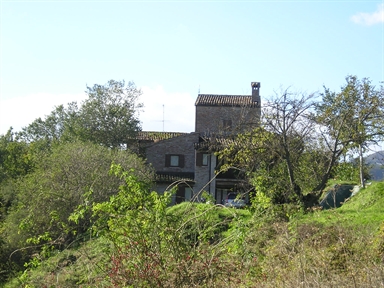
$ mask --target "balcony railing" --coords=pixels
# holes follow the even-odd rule
[[[156,182],[172,183],[173,182],[177,181],[184,180],[188,182],[194,182],[194,173],[192,172],[163,172],[160,171],[156,172]]]

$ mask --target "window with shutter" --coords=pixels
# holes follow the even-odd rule
[[[179,155],[171,155],[170,158],[170,166],[173,167],[179,167],[180,162]]]
[[[185,187],[185,201],[189,201],[191,200],[193,195],[192,190],[190,187]]]
[[[165,158],[165,167],[184,167],[184,155],[172,154],[167,154]]]
[[[196,166],[208,166],[209,158],[209,154],[207,153],[203,153],[200,152],[196,153]]]
[[[205,153],[203,153],[202,156],[202,166],[208,166],[209,156],[209,154]]]

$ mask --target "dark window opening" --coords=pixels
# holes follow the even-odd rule
[[[165,162],[165,166],[168,167],[184,167],[184,155],[174,154],[167,154],[166,157]]]
[[[209,155],[211,154],[205,153],[201,153],[199,151],[196,155],[196,166],[208,166],[209,162]]]

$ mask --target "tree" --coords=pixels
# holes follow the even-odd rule
[[[17,188],[16,203],[5,218],[1,230],[1,238],[8,243],[15,245],[14,249],[29,246],[33,246],[27,251],[31,254],[39,249],[38,244],[48,243],[53,246],[62,248],[80,234],[84,233],[89,228],[92,204],[106,201],[119,190],[122,181],[109,173],[111,163],[119,164],[127,169],[134,169],[134,175],[144,183],[149,183],[153,180],[150,168],[145,165],[143,160],[134,154],[126,151],[114,150],[91,143],[75,142],[54,146],[51,154],[41,158],[37,168],[17,182]],[[86,208],[81,221],[75,223],[68,220],[69,216],[80,206]]]
[[[302,199],[302,190],[298,184],[296,179],[295,170],[299,167],[300,159],[305,149],[306,142],[310,139],[313,132],[313,126],[311,111],[313,104],[311,100],[314,96],[314,94],[308,95],[303,94],[297,98],[293,98],[289,91],[285,90],[282,95],[269,103],[264,111],[263,119],[266,129],[274,134],[278,137],[278,152],[285,163],[289,179],[290,186],[293,191],[300,200]]]
[[[79,127],[81,127],[79,135],[81,139],[87,140],[110,147],[120,147],[126,145],[129,141],[135,137],[136,133],[141,129],[139,120],[137,117],[137,109],[141,109],[142,105],[135,103],[141,94],[141,90],[137,88],[133,82],[128,82],[126,87],[124,81],[119,81],[111,80],[105,85],[96,85],[87,88],[88,99],[84,101],[80,110],[80,120]]]
[[[12,128],[10,128],[5,135],[0,135],[0,185],[4,180],[15,179],[18,177],[23,176],[32,171],[34,166],[32,153],[30,148],[28,144],[24,142],[20,142],[15,140],[15,134]]]
[[[76,124],[81,123],[79,119],[79,110],[76,102],[70,102],[66,106],[62,105],[55,107],[53,111],[43,119],[40,117],[35,120],[30,124],[22,129],[22,131],[18,133],[16,138],[23,140],[29,143],[39,141],[44,141],[49,144],[60,141],[72,139],[76,139]]]
[[[346,83],[338,94],[326,88],[322,95],[323,101],[316,106],[317,112],[317,120],[320,125],[323,132],[323,139],[332,152],[332,158],[331,165],[341,155],[351,151],[357,151],[359,158],[360,183],[364,188],[363,163],[363,152],[372,144],[377,144],[384,136],[384,90],[382,85],[380,89],[376,89],[368,78],[364,78],[360,80],[355,76],[346,76]],[[332,170],[328,169],[328,175]]]
[[[74,141],[78,139],[84,141],[89,141],[112,148],[125,147],[130,140],[134,139],[136,132],[141,131],[140,122],[137,116],[137,112],[143,105],[136,102],[141,94],[141,90],[137,88],[133,82],[129,82],[126,86],[124,81],[120,81],[110,80],[107,84],[103,85],[96,84],[92,87],[87,87],[88,98],[80,104],[80,108],[76,102],[72,102],[65,106],[61,105],[57,106],[50,114],[43,119],[39,118],[34,121],[17,134],[17,138],[27,142],[40,141],[46,141],[48,145],[57,142],[63,142]]]
[[[262,193],[266,195],[271,199],[273,203],[285,203],[292,200],[290,186],[288,180],[288,175],[281,157],[278,152],[277,148],[279,144],[277,136],[261,127],[248,132],[238,135],[234,142],[228,145],[218,153],[219,157],[225,164],[220,168],[224,170],[227,168],[235,167],[245,172],[249,182],[255,188],[257,193]]]
[[[263,106],[261,126],[251,132],[240,134],[235,141],[218,154],[228,160],[228,166],[239,166],[247,172],[250,178],[250,182],[255,186],[257,192],[267,193],[275,203],[283,203],[299,201],[303,201],[304,192],[312,189],[309,184],[314,185],[313,181],[317,181],[324,165],[324,159],[320,147],[315,143],[316,139],[312,111],[314,94],[304,94],[292,93],[287,89]],[[315,162],[318,167],[312,167]],[[313,172],[316,176],[310,175]]]

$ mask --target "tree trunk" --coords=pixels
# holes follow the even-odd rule
[[[319,194],[325,188],[331,174],[332,168],[333,168],[335,164],[337,159],[339,158],[343,151],[342,149],[338,150],[337,149],[338,144],[337,141],[334,145],[331,158],[327,168],[327,170],[325,174],[323,176],[320,183],[317,185],[313,191]]]
[[[299,199],[301,202],[302,200],[302,195],[300,186],[296,183],[294,175],[294,169],[292,164],[291,159],[290,153],[286,145],[284,145],[285,155],[285,160],[287,167],[290,183],[291,186],[294,192]]]
[[[363,170],[364,162],[362,148],[361,144],[359,144],[359,172],[361,187],[364,188],[365,188],[365,183]]]

